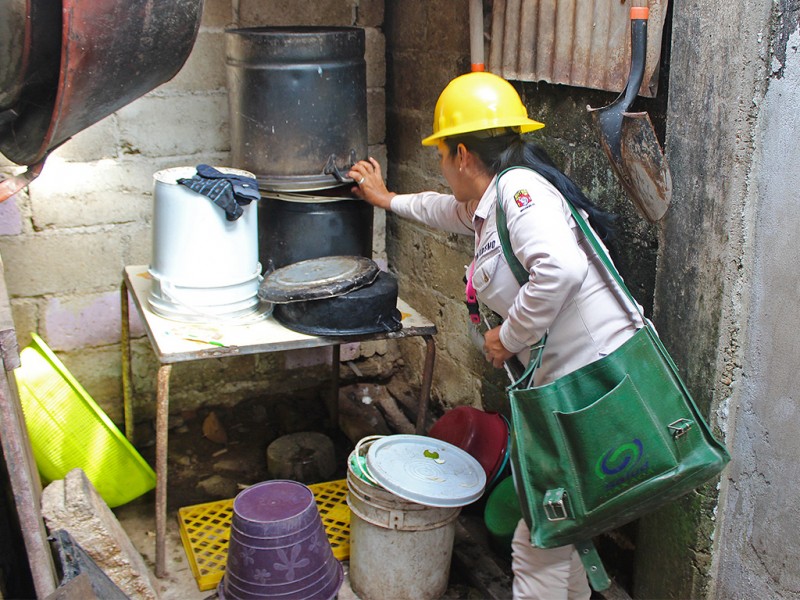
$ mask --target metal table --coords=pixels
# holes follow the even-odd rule
[[[329,346],[333,347],[331,386],[327,407],[334,426],[338,426],[338,392],[341,344],[369,340],[396,339],[421,335],[426,343],[426,355],[418,404],[416,433],[422,434],[426,420],[435,354],[434,336],[437,327],[399,298],[397,307],[402,316],[403,329],[395,332],[357,336],[330,337],[310,336],[287,329],[271,317],[240,325],[227,324],[223,321],[205,324],[186,324],[160,317],[151,311],[147,299],[152,285],[147,266],[128,266],[124,269],[121,288],[122,356],[122,373],[125,428],[127,438],[133,442],[134,425],[132,401],[129,295],[133,300],[135,308],[140,316],[151,345],[160,364],[157,374],[156,423],[156,576],[160,578],[166,574],[167,453],[168,443],[169,379],[173,363],[223,357]],[[192,330],[202,330],[204,326],[213,328],[221,334],[205,343],[186,338],[197,336],[186,334]]]

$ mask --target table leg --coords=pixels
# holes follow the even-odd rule
[[[132,443],[134,442],[134,424],[132,406],[132,393],[131,382],[132,378],[131,361],[129,308],[128,289],[124,280],[120,289],[121,317],[121,341],[120,339],[121,350],[123,401],[124,425],[126,438]]]
[[[340,344],[335,344],[332,348],[331,378],[328,402],[327,407],[332,429],[339,429],[339,404],[338,400],[339,394],[340,370]]]
[[[172,366],[168,364],[160,367],[157,374],[156,440],[156,566],[155,573],[158,578],[163,578],[166,574],[166,524],[167,502],[167,478],[168,424],[169,402],[169,380]]]
[[[424,431],[427,418],[427,413],[432,383],[433,370],[435,359],[435,346],[433,337],[427,335],[422,337],[426,343],[426,355],[420,392],[415,432],[418,435],[425,435]]]

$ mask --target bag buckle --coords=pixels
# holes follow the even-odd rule
[[[691,428],[693,424],[689,419],[681,418],[668,425],[668,427],[672,434],[673,439],[677,439],[681,437],[687,433]]]
[[[548,521],[558,521],[565,520],[569,518],[567,503],[567,495],[564,488],[550,489],[545,493],[543,501],[543,508]]]

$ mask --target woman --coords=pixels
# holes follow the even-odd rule
[[[358,184],[353,193],[374,205],[449,232],[475,235],[474,257],[467,274],[481,302],[504,318],[503,323],[485,332],[483,349],[487,361],[498,368],[515,355],[526,364],[532,347],[547,333],[547,343],[535,379],[536,386],[546,383],[607,355],[634,334],[641,323],[635,308],[618,299],[615,286],[571,215],[567,200],[580,210],[603,240],[611,234],[611,217],[596,208],[567,176],[560,172],[541,149],[524,141],[521,135],[545,126],[528,118],[526,110],[514,88],[506,80],[488,73],[471,73],[452,80],[440,96],[435,109],[433,134],[422,141],[423,145],[437,145],[442,172],[453,194],[394,194],[386,189],[378,162],[371,158],[355,164],[349,174]],[[590,592],[585,571],[573,546],[550,549],[532,547],[528,526],[521,520],[515,531],[512,547],[513,590],[515,598],[589,598]],[[501,202],[513,254],[529,275],[523,286],[519,283],[502,252],[496,217],[496,203]]]

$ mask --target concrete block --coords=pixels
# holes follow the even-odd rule
[[[147,567],[142,557],[136,550],[115,516],[96,491],[82,470],[73,468],[64,479],[53,482],[42,491],[42,515],[49,530],[54,531],[60,529],[66,530],[116,585],[131,598],[144,599],[155,599],[159,597],[150,579]]]
[[[432,389],[432,396],[441,399],[442,407],[446,410],[460,405],[481,406],[481,380],[464,370],[460,364],[445,354],[437,354],[435,373]]]
[[[373,258],[377,260],[384,260],[387,258],[386,253],[386,212],[382,210],[375,210],[373,214]]]
[[[65,161],[80,162],[87,162],[116,157],[119,153],[119,130],[116,115],[112,114],[87,128],[77,133],[61,146],[56,149],[48,159],[47,166],[56,156]]]
[[[169,95],[186,92],[195,93],[225,89],[227,85],[225,66],[225,35],[223,30],[200,30],[190,54],[182,68],[173,79],[160,86],[157,90],[158,94]]]
[[[354,18],[354,8],[352,2],[348,0],[274,0],[268,3],[261,0],[239,0],[239,21],[242,27],[249,27],[263,25],[315,25],[343,26],[352,25]]]
[[[30,333],[38,331],[39,300],[33,299],[16,299],[11,301],[12,316],[17,337],[18,343],[20,349],[30,344],[31,338]]]
[[[200,24],[201,30],[209,28],[223,28],[233,23],[232,3],[231,0],[205,0]]]
[[[356,0],[357,14],[357,18],[356,25],[363,27],[380,27],[384,21],[384,10],[385,0]]]
[[[42,333],[46,338],[50,347],[57,351],[67,351],[87,347],[106,345],[118,342],[120,337],[120,307],[119,292],[115,291],[69,297],[55,297],[48,300],[44,307],[42,319]]]
[[[22,199],[22,194],[18,193],[8,199],[0,204],[0,235],[17,235],[23,233],[24,229],[23,218],[17,198]]]
[[[59,353],[59,356],[74,377],[114,423],[122,429],[124,421],[121,379],[121,359],[119,346],[111,345],[100,348],[87,348],[65,353]],[[49,337],[45,337],[49,345],[51,341]]]
[[[68,163],[52,155],[48,160],[40,177],[33,182],[29,188],[34,223],[37,229],[62,228],[144,221],[150,218],[151,202],[148,196],[152,188],[153,165],[145,160],[105,161],[85,163]]]
[[[0,253],[4,260],[6,282],[11,297],[37,296],[45,294],[66,294],[77,291],[117,287],[121,281],[123,241],[127,233],[127,226],[119,225],[112,228],[100,228],[88,231],[49,232],[9,237],[0,237]]]
[[[142,224],[138,227],[132,227],[129,235],[126,239],[126,244],[123,250],[123,266],[134,265],[149,265],[152,259],[153,252],[152,247],[152,227],[149,222],[146,224]]]
[[[285,368],[290,370],[295,369],[300,369],[312,366],[325,365],[331,364],[332,350],[330,347],[315,348],[289,351],[284,353],[285,363]]]
[[[387,435],[392,433],[381,412],[371,398],[366,395],[365,386],[357,384],[340,388],[338,401],[339,413],[339,427],[349,440],[354,444],[364,437],[371,435]]]
[[[367,96],[368,139],[369,145],[385,143],[386,135],[386,103],[385,92],[383,88],[368,89]]]
[[[216,92],[203,95],[165,96],[148,95],[123,108],[118,113],[123,144],[144,156],[173,156],[228,151],[229,145],[227,92]]]
[[[385,86],[386,78],[386,44],[384,34],[378,29],[369,27],[365,29],[365,58],[367,70],[366,73],[366,83],[368,88],[379,87]]]

